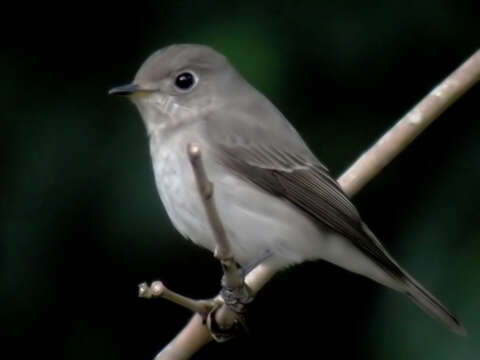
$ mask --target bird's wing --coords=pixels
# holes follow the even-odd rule
[[[284,199],[299,208],[329,230],[339,234],[351,241],[362,251],[394,277],[403,279],[403,272],[391,259],[381,244],[373,237],[369,235],[356,209],[329,172],[327,168],[317,160],[290,124],[283,123],[284,128],[253,124],[245,118],[229,119],[217,118],[217,113],[205,121],[205,131],[215,158],[218,162],[245,180],[254,184],[270,194]]]

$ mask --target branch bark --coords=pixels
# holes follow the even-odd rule
[[[351,166],[338,180],[343,190],[350,196],[354,195],[373,178],[420,134],[423,130],[437,118],[462,95],[480,80],[480,50],[478,50],[456,70],[436,87],[404,116]],[[210,333],[203,323],[201,315],[197,313],[172,341],[156,356],[154,360],[181,360],[190,358],[200,349],[212,340]],[[267,261],[260,264],[247,275],[244,280],[253,293],[257,293],[271,278],[274,274],[274,270],[270,268]],[[220,316],[228,316],[228,308],[225,312],[221,312]]]
[[[355,194],[372,179],[417,137],[420,133],[446,110],[452,104],[475,84],[480,80],[480,50],[477,51],[437,86],[404,116],[351,166],[340,177],[338,181],[345,193],[351,196]]]

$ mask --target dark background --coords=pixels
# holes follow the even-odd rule
[[[209,297],[218,291],[220,269],[210,254],[181,239],[167,219],[154,185],[144,128],[134,107],[126,101],[106,96],[108,88],[129,82],[144,59],[157,48],[180,42],[205,43],[226,54],[243,75],[275,103],[337,176],[402,115],[479,47],[480,25],[475,1],[423,0],[413,2],[363,1],[330,2],[266,1],[219,2],[193,1],[102,3],[21,4],[2,8],[2,47],[0,60],[1,158],[0,205],[0,314],[2,359],[149,359],[178,332],[191,314],[165,301],[138,300],[136,285],[145,280],[162,279],[170,287],[192,297]],[[403,265],[461,317],[470,333],[465,339],[452,334],[412,305],[406,298],[365,279],[321,262],[300,265],[279,275],[262,290],[247,316],[250,334],[226,344],[211,344],[196,355],[198,359],[225,357],[231,359],[304,357],[390,359],[478,359],[480,352],[480,230],[479,221],[480,183],[479,104],[480,88],[476,87],[459,100],[354,199],[366,221]]]

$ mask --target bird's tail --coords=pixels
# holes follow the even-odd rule
[[[407,273],[403,271],[405,275],[406,288],[405,293],[412,301],[424,311],[433,318],[438,320],[443,323],[454,332],[460,335],[466,335],[466,330],[461,323],[452,312],[447,309],[444,305]]]
[[[467,331],[461,323],[452,312],[437,299],[401,267],[389,254],[370,229],[363,223],[363,228],[365,232],[374,242],[377,246],[397,268],[399,276],[392,275],[393,284],[384,284],[398,291],[403,292],[418,306],[425,312],[433,318],[443,323],[452,331],[460,335],[466,335]]]

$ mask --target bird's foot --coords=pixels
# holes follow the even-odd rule
[[[234,265],[236,269],[240,274],[242,279],[241,283],[234,286],[229,285],[224,275],[221,284],[222,286],[221,295],[224,300],[226,305],[230,307],[233,311],[239,314],[245,312],[245,308],[249,303],[253,301],[254,296],[248,287],[243,281],[246,275],[253,269],[261,263],[272,256],[272,252],[267,250],[264,254],[244,267],[242,267],[237,263]]]
[[[254,297],[248,286],[244,283],[237,287],[234,288],[226,287],[222,280],[222,288],[220,292],[221,296],[228,307],[232,309],[235,313],[239,314],[243,314],[246,310],[246,306],[253,301]]]

